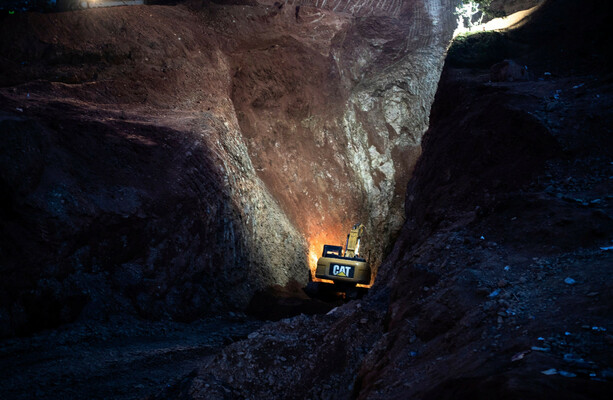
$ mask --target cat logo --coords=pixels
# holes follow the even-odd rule
[[[332,274],[335,276],[346,277],[350,277],[351,273],[351,267],[349,266],[345,266],[336,264],[332,266]]]

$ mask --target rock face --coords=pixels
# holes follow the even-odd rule
[[[261,46],[262,37],[244,36],[232,53],[233,67],[236,71],[232,95],[239,123],[260,176],[309,243],[310,260],[312,268],[324,243],[342,244],[350,226],[359,220],[367,226],[367,245],[374,265],[379,263],[392,235],[400,228],[403,220],[402,209],[405,187],[420,149],[420,139],[427,126],[429,112],[453,22],[450,1],[289,1],[267,22],[275,27],[265,33],[267,46]],[[236,22],[237,26],[248,31],[254,23],[248,14]],[[288,31],[293,34],[281,36],[277,33]]]
[[[273,285],[308,282],[308,266],[317,256],[324,242],[338,244],[355,221],[366,223],[371,258],[376,265],[403,221],[404,189],[416,160],[453,23],[450,0],[398,1],[309,1],[276,3],[271,1],[193,2],[184,5],[123,7],[54,14],[21,14],[2,22],[0,102],[2,217],[0,224],[2,266],[0,313],[4,335],[29,332],[78,318],[102,316],[116,312],[135,312],[151,318],[169,317],[186,320],[226,308],[243,308],[255,291]]]

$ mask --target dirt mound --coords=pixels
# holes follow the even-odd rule
[[[267,325],[250,334],[247,340],[232,344],[204,364],[190,376],[186,377],[180,384],[175,385],[157,398],[197,398],[201,399],[246,398],[329,398],[346,399],[351,398],[356,369],[378,336],[381,328],[380,310],[370,307],[366,308],[354,302],[341,308],[332,310],[329,314],[310,317],[304,315]]]
[[[610,282],[601,276],[612,259],[607,249],[613,234],[610,198],[603,194],[610,190],[610,157],[600,158],[601,148],[584,149],[578,158],[566,139],[586,110],[572,88],[583,79],[521,83],[487,83],[488,71],[447,70],[441,83],[433,111],[433,123],[427,135],[424,151],[409,187],[407,202],[408,222],[380,279],[391,287],[388,333],[380,346],[388,350],[376,352],[362,365],[360,398],[386,398],[400,396],[419,398],[446,398],[495,396],[509,398],[538,398],[544,393],[570,399],[606,398],[612,382],[607,378],[613,361],[609,356],[611,311]],[[567,122],[558,126],[550,113],[548,118],[535,110],[546,110],[548,99],[535,93],[555,93],[558,89],[564,98]],[[587,143],[589,134],[599,137],[606,128],[605,124],[583,133]],[[606,84],[593,90],[607,97],[613,94]],[[472,157],[461,156],[477,148]]]

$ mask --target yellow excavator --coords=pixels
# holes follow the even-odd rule
[[[366,259],[360,256],[360,243],[366,227],[359,223],[354,225],[347,237],[344,254],[342,246],[324,245],[322,257],[317,261],[316,278],[331,280],[338,285],[341,290],[346,290],[353,287],[357,284],[369,284],[371,279],[371,269]]]

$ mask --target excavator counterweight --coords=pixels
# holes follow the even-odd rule
[[[344,286],[354,286],[357,284],[369,284],[371,279],[371,269],[366,259],[360,256],[360,243],[365,229],[363,225],[359,223],[354,225],[347,237],[344,254],[342,246],[324,245],[322,256],[317,262],[316,277],[322,279],[326,279],[331,280]]]

